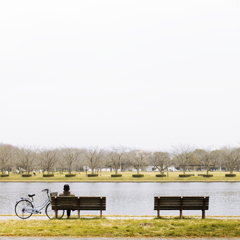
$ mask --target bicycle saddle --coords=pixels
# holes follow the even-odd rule
[[[28,194],[29,197],[31,197],[35,196],[35,194]]]

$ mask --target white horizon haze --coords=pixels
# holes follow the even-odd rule
[[[218,148],[228,145],[238,146],[240,141],[240,4],[238,0],[106,0],[84,0],[80,1],[46,0],[39,1],[21,0],[0,1],[0,85],[0,142],[19,146],[72,147],[86,147],[91,146],[108,147],[122,145],[127,147],[151,150],[164,150],[180,144],[189,144],[198,148]]]

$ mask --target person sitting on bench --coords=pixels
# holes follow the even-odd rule
[[[71,194],[69,185],[67,184],[65,184],[63,190],[64,190],[62,194],[59,194],[59,196],[76,196],[73,194]],[[71,212],[71,210],[67,210],[67,218],[70,218]]]

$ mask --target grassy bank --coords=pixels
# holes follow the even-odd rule
[[[43,177],[43,175],[39,173],[35,176],[27,177],[21,177],[23,175],[10,173],[9,177],[0,177],[0,181],[54,181],[67,182],[65,181],[72,182],[70,181],[87,182],[99,181],[106,182],[143,182],[141,181],[149,182],[180,181],[180,182],[191,181],[196,182],[201,181],[205,181],[209,182],[214,181],[240,181],[240,173],[236,173],[236,177],[225,177],[226,172],[212,172],[213,177],[209,177],[197,176],[200,174],[206,174],[203,172],[189,172],[186,174],[191,174],[195,176],[185,177],[179,177],[180,172],[169,172],[168,176],[164,177],[156,177],[157,172],[140,172],[145,176],[141,177],[133,177],[134,172],[123,172],[121,177],[112,177],[113,172],[101,172],[98,176],[94,177],[88,177],[84,171],[80,173],[76,173],[76,176],[72,177],[66,177],[65,174],[67,173],[60,174],[58,173],[54,173],[54,177]]]
[[[14,220],[0,221],[1,227],[0,232],[0,236],[39,236],[37,237],[52,236],[60,237],[66,236],[77,237],[75,236],[84,237],[240,237],[240,220],[206,219],[154,219],[148,220],[144,219],[140,220],[132,219],[125,220],[95,219],[63,219],[61,220],[31,220],[27,221],[23,220]]]

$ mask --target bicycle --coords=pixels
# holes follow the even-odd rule
[[[21,197],[19,201],[16,202],[15,208],[15,212],[18,217],[22,219],[26,219],[32,216],[32,214],[41,214],[41,209],[42,211],[45,207],[45,213],[49,219],[54,218],[55,216],[55,212],[56,211],[52,210],[51,200],[51,196],[55,196],[58,194],[56,193],[50,193],[49,189],[45,189],[41,191],[44,192],[46,192],[47,196],[47,198],[44,203],[43,203],[39,206],[35,206],[34,198],[35,194],[28,194],[28,198]],[[58,210],[58,218],[62,218],[64,214],[64,210]]]

